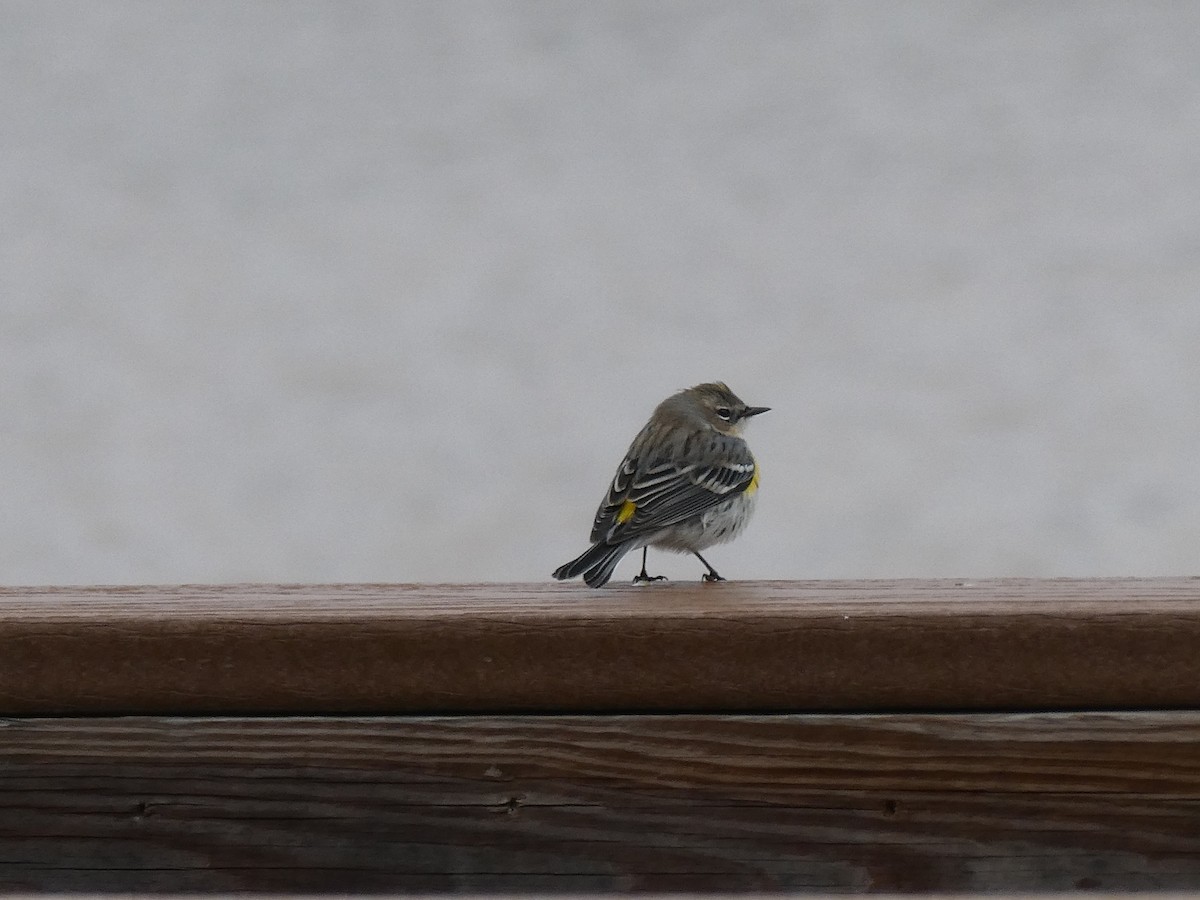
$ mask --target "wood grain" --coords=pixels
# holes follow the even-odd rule
[[[8,720],[0,736],[0,889],[36,891],[747,891],[909,891],[1194,890],[1200,887],[1200,712],[1152,713],[718,716],[578,716],[223,719],[149,718]]]
[[[594,591],[575,584],[401,585],[254,585],[0,589],[0,715],[166,714],[321,714],[522,712],[1105,709],[1200,707],[1200,578],[1163,579],[674,583]]]

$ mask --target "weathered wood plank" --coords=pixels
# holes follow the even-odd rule
[[[1200,705],[1200,578],[1167,579],[782,582],[656,585],[595,591],[576,585],[242,585],[115,588],[0,588],[0,715],[139,714],[513,712],[1186,708]]]
[[[1200,712],[1147,713],[731,716],[485,717],[322,719],[10,719],[0,731],[0,889],[183,891],[877,890],[928,891],[1200,889]]]

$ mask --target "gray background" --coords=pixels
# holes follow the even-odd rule
[[[736,2],[27,2],[0,2],[0,579],[3,583],[540,579],[583,548],[593,512],[627,443],[662,396],[700,380],[724,379],[749,402],[775,407],[748,434],[765,472],[758,515],[743,539],[709,556],[728,577],[1191,574],[1200,537],[1197,390],[1200,373],[1200,3]],[[695,562],[662,555],[656,570],[696,578]]]

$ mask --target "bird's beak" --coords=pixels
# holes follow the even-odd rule
[[[748,407],[741,417],[744,418],[749,418],[770,411],[771,408],[767,407]]]

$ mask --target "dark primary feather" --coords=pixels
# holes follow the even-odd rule
[[[722,463],[714,465],[691,463],[680,465],[659,459],[643,460],[629,455],[619,467],[608,492],[595,517],[591,541],[613,544],[629,540],[688,519],[746,489],[753,479],[754,461],[745,442],[737,438],[723,438],[721,452]],[[618,521],[618,515],[627,500],[636,504],[635,513],[623,523]]]

